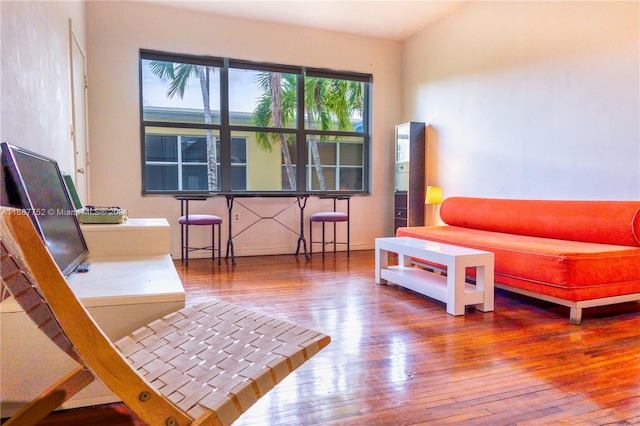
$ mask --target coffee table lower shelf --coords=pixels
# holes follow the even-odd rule
[[[376,273],[375,280],[377,284],[384,284],[388,281],[445,303],[447,313],[454,315],[465,315],[465,306],[474,305],[480,310],[485,312],[494,310],[494,257],[493,253],[462,247],[438,243],[407,237],[376,238]],[[432,271],[414,266],[413,259],[418,259],[444,266],[447,274],[442,276],[436,268]],[[476,268],[476,285],[466,282],[466,268]],[[388,252],[398,253],[398,265],[388,265]]]
[[[415,267],[391,266],[386,269],[381,269],[381,278],[400,285],[405,288],[409,289],[442,302],[447,303],[447,277],[442,275],[424,270]],[[465,283],[465,304],[470,305],[483,304],[484,291],[477,291],[476,286],[469,283]]]

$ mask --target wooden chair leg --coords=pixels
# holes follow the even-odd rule
[[[32,401],[24,406],[7,421],[3,426],[28,426],[35,425],[43,419],[54,410],[60,406],[87,386],[92,383],[95,377],[91,372],[82,366],[79,366],[37,397]]]

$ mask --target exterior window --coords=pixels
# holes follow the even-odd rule
[[[184,192],[198,193],[242,191],[259,193],[279,191],[368,193],[369,187],[370,119],[371,75],[336,72],[273,64],[254,63],[229,59],[178,55],[142,50],[140,54],[141,124],[143,163],[143,192],[178,194]]]

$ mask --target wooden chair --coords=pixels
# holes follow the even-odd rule
[[[2,283],[42,331],[80,365],[16,413],[5,425],[34,425],[98,377],[133,411],[149,425],[229,425],[262,396],[330,342],[330,336],[217,300],[182,309],[153,322],[115,343],[109,340],[75,296],[33,226],[28,216],[3,208],[1,219]]]

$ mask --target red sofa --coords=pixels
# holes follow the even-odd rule
[[[396,236],[406,236],[469,247],[495,253],[495,277],[496,287],[570,307],[570,323],[580,324],[583,308],[640,300],[640,201],[589,201],[517,200],[453,197],[445,200],[441,207],[440,216],[447,226],[398,228]]]

